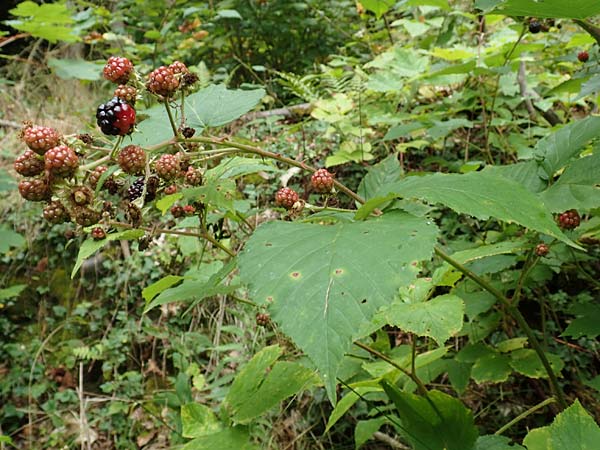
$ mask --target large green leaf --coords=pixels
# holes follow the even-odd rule
[[[570,160],[578,155],[586,144],[593,139],[600,137],[600,116],[590,116],[579,121],[573,122],[561,128],[557,131],[538,141],[535,147],[534,152],[536,160],[540,161],[540,165],[545,173],[545,179],[551,179],[556,172],[564,167]],[[569,3],[569,9],[573,5]]]
[[[362,324],[368,323],[378,309],[393,300],[397,293],[398,288],[413,281],[417,272],[416,261],[430,259],[438,231],[434,223],[403,213],[394,212],[373,220],[351,223],[340,223],[329,226],[306,223],[271,222],[260,227],[249,240],[240,256],[239,263],[241,279],[249,284],[251,296],[258,304],[268,304],[274,320],[313,361],[324,379],[331,399],[334,403],[336,375],[345,353],[350,348],[353,338]]]
[[[533,194],[517,183],[505,178],[484,172],[472,172],[464,175],[436,173],[432,175],[407,177],[402,181],[385,186],[380,192],[381,196],[391,193],[404,197],[421,199],[431,203],[441,203],[460,213],[468,214],[483,220],[491,217],[504,221],[516,223],[528,228],[547,234],[571,245],[577,246],[562,233],[541,201]]]
[[[441,346],[453,335],[460,331],[463,324],[464,304],[461,299],[453,295],[443,295],[426,302],[412,304],[396,302],[376,315],[378,321],[382,320],[389,325],[396,326],[405,331],[413,333],[419,336],[430,336]]]
[[[554,212],[561,212],[572,208],[579,209],[592,209],[600,206],[600,151],[590,156],[578,159],[569,165],[556,183],[540,195],[548,209]]]
[[[366,10],[373,12],[378,19],[390,9],[394,4],[396,0],[361,0],[361,3]]]
[[[74,21],[71,16],[71,12],[66,4],[61,2],[48,3],[39,5],[32,1],[25,1],[19,3],[16,8],[9,11],[12,15],[19,17],[19,20],[12,20],[4,22],[18,30],[31,34],[32,37],[45,39],[55,44],[58,41],[73,42],[78,41],[79,37],[74,34],[74,29],[70,26]]]
[[[282,350],[279,346],[275,345],[265,348],[255,355],[236,377],[229,391],[225,401],[230,408],[232,419],[239,423],[245,423],[267,411],[283,400],[295,394],[301,390],[308,388],[318,381],[314,371],[294,362],[275,362],[282,355]]]
[[[131,141],[125,137],[125,143],[130,143],[146,147],[153,146],[173,138],[173,133],[166,110],[163,104],[158,104],[146,110],[142,110],[138,112],[138,116],[144,119],[136,126],[136,132],[132,134]],[[174,112],[176,121],[178,119],[176,112]]]
[[[600,14],[600,3],[596,0],[572,0],[568,1],[562,0],[546,0],[542,1],[536,0],[505,0],[503,3],[499,4],[493,12],[513,16],[530,16],[542,18],[562,18],[581,19]]]
[[[227,428],[216,433],[203,436],[194,439],[181,448],[181,450],[258,450],[259,448],[250,442],[250,436],[246,429],[242,427],[233,427],[231,428]]]
[[[588,303],[586,304],[577,304],[572,308],[571,312],[577,315],[577,318],[573,319],[563,333],[564,336],[570,336],[576,339],[586,336],[591,339],[595,339],[600,333],[600,304],[596,303]]]
[[[533,349],[527,349],[521,348],[510,353],[510,366],[516,371],[531,378],[547,378],[548,375],[537,354]],[[565,364],[559,356],[552,354],[546,353],[546,356],[554,372],[559,375]]]
[[[466,408],[459,400],[439,391],[429,391],[427,398],[402,392],[384,380],[382,384],[389,398],[394,402],[402,422],[402,427],[406,437],[410,442],[415,450],[471,450],[478,436],[478,432],[475,426],[472,411]]]
[[[574,404],[558,415],[550,426],[542,427],[530,431],[523,441],[528,450],[597,450],[600,442],[600,429],[588,412],[582,407],[577,399]]]
[[[104,63],[96,63],[79,59],[64,59],[50,58],[48,61],[48,66],[53,69],[58,77],[64,79],[74,79],[89,80],[93,81],[101,79],[102,70]]]
[[[188,123],[190,127],[199,128],[214,127],[224,125],[238,118],[256,106],[265,94],[264,89],[248,90],[229,90],[223,85],[211,85],[189,96],[186,100],[186,106],[185,110]]]

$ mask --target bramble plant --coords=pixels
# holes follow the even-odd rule
[[[96,314],[108,321],[109,311],[95,311],[90,301],[74,306],[64,319],[39,346],[30,368],[28,402],[32,405],[32,383],[42,349],[60,332],[67,367],[54,367],[49,375],[65,394],[43,408],[57,412],[56,401],[80,405],[80,443],[91,448],[90,428],[85,418],[84,364],[101,373],[101,390],[111,402],[109,423],[127,430],[127,413],[146,414],[170,431],[169,444],[186,449],[271,449],[262,418],[284,401],[293,402],[312,390],[311,404],[321,397],[324,434],[342,425],[343,417],[353,416],[356,449],[374,437],[396,448],[424,450],[594,449],[600,437],[594,396],[580,394],[597,390],[598,266],[600,184],[600,117],[591,113],[578,120],[552,109],[564,91],[598,92],[598,54],[593,25],[585,20],[600,9],[565,8],[555,1],[476,1],[477,14],[452,15],[447,1],[408,2],[415,17],[401,14],[390,24],[395,2],[361,2],[356,13],[372,23],[374,38],[387,43],[362,62],[342,55],[319,74],[322,84],[284,74],[291,92],[325,96],[310,105],[316,136],[337,149],[326,152],[305,147],[296,153],[268,140],[274,126],[267,115],[265,139],[247,135],[239,124],[273,91],[203,83],[197,68],[169,58],[153,64],[113,53],[97,72],[114,87],[94,113],[97,129],[72,134],[41,124],[26,123],[21,131],[22,153],[13,160],[21,197],[43,205],[41,215],[51,226],[69,223],[82,239],[69,274],[72,281],[120,244],[135,273],[152,272],[130,301],[135,305],[112,313],[111,326],[97,343],[83,342],[73,328]],[[529,92],[524,53],[542,51],[553,33],[571,19],[583,29],[570,44],[567,63],[583,72],[544,92],[549,101]],[[492,424],[477,426],[476,416],[496,401],[484,395],[517,396],[522,383],[530,401],[523,407],[511,407]],[[189,313],[211,298],[218,298],[218,326],[208,336],[196,331],[201,319]],[[586,282],[585,288],[554,289],[550,284],[562,276]],[[400,29],[419,41],[419,50],[403,47],[393,39]],[[452,29],[471,30],[475,23],[478,37],[472,42],[456,42]],[[235,348],[219,341],[224,328],[243,344]],[[128,351],[143,362],[139,371],[126,365]],[[138,305],[136,295],[145,299],[139,320],[128,316]],[[502,435],[525,420],[528,426],[510,438]],[[221,20],[241,20],[230,9],[221,9]],[[122,276],[118,264],[108,257],[105,266]],[[239,368],[239,349],[253,356]],[[537,74],[539,86],[556,79]],[[257,343],[247,331],[270,338]],[[148,395],[143,379],[155,377]],[[164,241],[171,238],[178,244],[174,253]],[[533,120],[552,124],[558,127],[531,126]],[[163,340],[163,354],[157,356],[156,340]],[[26,426],[35,423],[30,405]],[[584,43],[591,47],[574,55],[573,51]],[[194,6],[185,11],[191,17],[201,10]],[[238,326],[242,315],[252,326]],[[258,69],[240,62],[250,74]],[[33,445],[32,429],[24,440]]]

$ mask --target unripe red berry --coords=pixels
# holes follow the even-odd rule
[[[287,209],[291,209],[295,203],[299,200],[299,196],[295,191],[287,187],[285,187],[278,190],[275,197],[276,204],[281,206]]]
[[[22,139],[30,149],[34,151],[38,154],[43,155],[48,150],[59,145],[60,137],[59,133],[53,128],[42,126],[38,126],[26,125],[21,132]]]
[[[330,172],[323,168],[317,170],[311,177],[311,184],[313,188],[316,192],[323,193],[330,193],[334,185],[333,176]]]
[[[579,214],[575,209],[571,209],[562,213],[558,215],[558,223],[561,228],[569,230],[576,228],[580,225],[580,218]]]
[[[167,97],[174,93],[179,86],[180,82],[171,68],[163,66],[161,66],[149,74],[146,86],[149,91],[155,94]]]
[[[44,170],[45,166],[44,159],[39,156],[33,151],[28,149],[25,153],[15,159],[14,165],[15,171],[24,176],[33,176],[41,174]]]
[[[580,62],[584,63],[588,61],[589,59],[589,53],[586,51],[582,51],[578,53],[577,57]]]
[[[103,71],[103,75],[105,79],[118,84],[125,84],[129,79],[134,69],[133,65],[130,60],[124,57],[112,56],[108,59]]]
[[[541,257],[545,256],[549,253],[549,249],[550,250],[548,245],[544,243],[541,243],[537,245],[535,249],[535,253],[536,255]]]

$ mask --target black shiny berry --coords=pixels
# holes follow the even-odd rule
[[[125,101],[117,97],[115,97],[108,102],[99,106],[96,115],[98,125],[104,134],[111,135],[126,135],[131,133],[135,124],[136,113],[134,108]]]

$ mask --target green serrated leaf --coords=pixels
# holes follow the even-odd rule
[[[439,173],[419,177],[413,176],[396,183],[385,186],[380,192],[382,196],[391,193],[395,193],[401,196],[421,199],[431,203],[441,203],[460,213],[468,214],[481,219],[492,217],[504,221],[517,223],[523,226],[552,236],[576,248],[581,248],[562,233],[541,201],[519,184],[504,178],[498,177],[484,171],[482,172],[472,172],[464,175]]]
[[[476,442],[475,446],[472,450],[525,450],[525,448],[517,444],[513,445],[510,439],[506,437],[497,435],[485,435],[479,437]]]
[[[213,411],[208,406],[196,403],[189,403],[182,406],[181,409],[182,435],[187,438],[196,438],[213,434],[219,432],[223,427],[216,417]]]
[[[82,59],[64,59],[50,58],[48,61],[48,66],[53,69],[53,70],[58,77],[64,79],[72,79],[89,80],[93,81],[101,79],[102,69],[104,63],[97,63],[86,61]]]
[[[401,180],[402,171],[396,154],[392,154],[387,157],[369,169],[369,171],[361,181],[357,193],[367,200],[373,199],[382,186]]]
[[[73,278],[85,260],[91,256],[103,247],[109,242],[115,240],[131,240],[140,238],[146,233],[142,230],[127,230],[121,232],[108,234],[105,239],[100,240],[88,239],[82,243],[81,247],[80,247],[76,262],[72,270],[71,278]]]
[[[230,427],[216,433],[196,438],[189,442],[180,449],[182,450],[259,450],[259,447],[251,443],[248,431],[243,427]]]
[[[574,312],[578,316],[571,321],[563,333],[563,336],[570,336],[576,339],[586,336],[591,339],[595,339],[600,333],[600,305],[596,303],[578,305]]]
[[[477,359],[471,370],[471,377],[478,383],[489,382],[493,382],[497,383],[506,381],[512,372],[512,368],[510,366],[510,360],[507,356],[493,352]]]
[[[595,154],[581,158],[571,163],[565,170],[557,182],[553,184],[550,188],[540,194],[542,200],[550,211],[555,212],[560,212],[572,209],[582,209],[586,210],[594,208],[600,207],[600,151]]]
[[[143,147],[150,147],[164,142],[173,137],[173,133],[166,110],[163,104],[160,104],[148,109],[138,111],[138,116],[147,116],[136,127],[136,132],[132,134],[131,144],[139,145]],[[175,110],[174,115],[178,114]]]
[[[538,356],[533,349],[519,349],[510,353],[510,366],[516,371],[531,378],[547,378],[547,373]],[[552,354],[546,353],[546,355],[554,372],[559,375],[565,364],[559,356]]]
[[[552,179],[555,173],[561,169],[572,159],[578,155],[589,141],[600,136],[600,116],[590,116],[582,120],[576,121],[564,126],[557,131],[538,141],[535,147],[534,152],[536,158],[539,162],[545,173],[545,179]]]
[[[384,321],[388,324],[417,335],[432,337],[441,347],[452,336],[462,330],[464,310],[464,304],[461,299],[453,295],[443,295],[426,302],[410,304],[396,302],[376,315],[376,322]]]
[[[523,16],[543,18],[556,18],[583,19],[600,14],[600,4],[595,0],[574,0],[567,2],[563,0],[546,0],[542,1],[536,0],[503,0],[505,1],[498,5],[492,13],[513,16]]]
[[[185,110],[189,126],[202,129],[208,127],[222,126],[240,117],[256,106],[264,96],[266,92],[262,89],[250,90],[229,90],[223,85],[210,85],[202,90],[193,94],[186,98],[186,106]]]
[[[530,431],[524,439],[523,444],[530,450],[597,450],[600,439],[600,429],[588,412],[582,407],[578,400],[575,400],[574,404],[555,417],[553,423],[549,426],[538,428]]]
[[[335,402],[336,375],[344,356],[361,325],[367,323],[378,309],[393,299],[400,287],[413,281],[418,270],[413,263],[430,258],[438,231],[433,223],[404,213],[394,212],[373,220],[355,223],[340,223],[329,226],[292,222],[270,222],[259,227],[247,243],[239,261],[241,279],[249,285],[251,296],[257,303],[269,305],[274,320],[313,361],[324,379],[332,402]]]
[[[472,411],[466,408],[461,401],[437,390],[428,391],[427,398],[402,392],[384,380],[382,384],[387,395],[394,403],[402,421],[403,429],[406,438],[412,445],[415,450],[430,450],[434,449],[455,450],[466,450],[472,448],[478,436],[478,432],[475,426]]]

